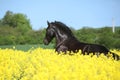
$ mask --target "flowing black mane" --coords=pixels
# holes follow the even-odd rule
[[[58,29],[70,35],[73,35],[72,31],[68,28],[68,26],[61,22],[57,21],[50,23],[54,25],[58,28],[60,28]]]

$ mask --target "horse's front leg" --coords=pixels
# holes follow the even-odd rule
[[[84,55],[87,54],[88,56],[89,52],[90,45],[85,45],[82,50],[82,54]]]
[[[60,53],[61,52],[66,53],[68,49],[66,46],[61,46],[63,45],[59,46],[60,47],[56,48],[56,50],[58,53],[59,55]]]

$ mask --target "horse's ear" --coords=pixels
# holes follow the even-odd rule
[[[50,25],[49,21],[47,21],[47,24]]]

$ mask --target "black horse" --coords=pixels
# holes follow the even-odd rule
[[[61,51],[66,53],[66,51],[70,51],[77,52],[80,50],[81,50],[83,54],[88,54],[90,53],[97,54],[97,56],[101,53],[105,54],[106,55],[107,55],[109,51],[113,56],[114,58],[119,59],[119,56],[118,55],[111,52],[105,47],[101,45],[95,44],[84,43],[77,40],[74,36],[72,32],[66,25],[62,23],[57,21],[49,23],[47,20],[47,22],[48,26],[46,30],[46,35],[44,39],[44,44],[47,45],[51,42],[51,41],[55,36],[56,42],[55,50],[59,53]]]

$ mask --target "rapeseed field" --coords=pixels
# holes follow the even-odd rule
[[[82,55],[80,51],[74,55],[70,55],[68,54],[64,55],[62,52],[59,56],[54,49],[43,49],[41,48],[31,49],[27,51],[17,50],[16,51],[15,47],[12,49],[0,49],[0,80],[119,80],[120,78],[120,61],[113,60],[112,58],[107,58],[106,56],[102,55],[100,55],[100,57],[95,56],[91,57],[91,55]],[[116,50],[112,50],[112,52],[116,53],[119,55],[120,55],[120,51]]]

